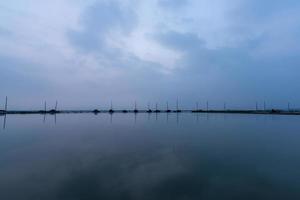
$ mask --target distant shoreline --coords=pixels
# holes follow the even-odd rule
[[[95,109],[97,110],[56,110],[40,111],[42,110],[34,111],[36,110],[28,111],[25,110],[21,111],[5,111],[1,110],[0,115],[22,114],[24,115],[35,114],[40,114],[44,115],[46,114],[50,115],[59,114],[69,114],[90,113],[97,114],[106,113],[110,114],[117,113],[135,113],[133,114],[142,113],[195,113],[213,113],[234,114],[251,114],[272,115],[300,115],[300,111],[296,111],[276,110],[275,109],[269,110],[124,110],[99,110]]]

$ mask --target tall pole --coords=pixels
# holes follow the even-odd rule
[[[110,110],[114,109],[113,108],[112,99],[111,102]]]
[[[198,112],[199,109],[199,105],[197,101],[196,103],[196,109]]]
[[[156,106],[155,107],[157,112],[157,110],[158,106],[156,102]]]
[[[57,100],[55,106],[55,112],[57,110],[58,102]]]
[[[43,123],[45,123],[46,119],[46,115],[47,105],[45,100],[44,105],[44,112]]]
[[[176,102],[176,106],[177,112],[179,110],[178,107],[179,109],[178,104],[178,98],[177,98]]]
[[[5,112],[7,112],[7,107],[8,101],[8,97],[6,95],[5,106]]]
[[[167,107],[167,112],[169,109],[168,102],[166,103]]]
[[[137,104],[135,100],[134,108],[134,112],[135,114],[138,113],[137,106]]]

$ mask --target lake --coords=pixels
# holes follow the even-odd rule
[[[166,113],[154,114],[140,113],[136,114],[130,113],[126,114],[118,113],[112,114],[74,114],[42,115],[7,115],[5,129],[0,129],[0,200],[86,200],[101,199],[108,200],[112,199],[161,200],[191,200],[196,199],[211,200],[284,199],[300,199],[300,116],[251,115],[233,114],[224,114]],[[0,116],[1,123],[5,116]]]

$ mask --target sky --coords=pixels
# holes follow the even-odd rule
[[[8,96],[10,109],[38,109],[43,107],[43,103],[46,99],[48,107],[53,107],[58,99],[60,109],[81,109],[108,108],[112,100],[115,108],[132,108],[136,100],[138,108],[146,108],[149,102],[153,107],[156,101],[161,109],[169,102],[170,108],[174,107],[177,97],[181,108],[194,108],[197,101],[203,109],[208,101],[211,108],[222,108],[225,101],[228,108],[255,108],[255,101],[261,106],[265,100],[268,108],[286,108],[289,101],[292,107],[300,108],[300,1],[295,0],[126,0],[11,0],[0,2],[0,109],[4,106],[5,96]]]

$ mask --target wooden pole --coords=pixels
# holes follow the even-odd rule
[[[5,106],[5,112],[7,112],[8,101],[8,97],[6,95]]]

